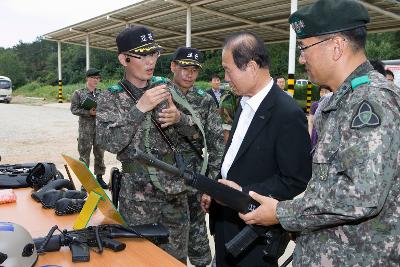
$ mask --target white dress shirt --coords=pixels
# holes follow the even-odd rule
[[[236,129],[232,138],[232,141],[226,154],[221,168],[221,174],[223,179],[226,179],[229,170],[237,154],[240,147],[249,127],[254,116],[261,103],[269,92],[273,85],[273,78],[262,90],[261,90],[255,95],[251,97],[245,96],[242,97],[240,102],[242,109],[238,122]]]

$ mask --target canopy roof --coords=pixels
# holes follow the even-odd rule
[[[288,18],[290,14],[290,0],[145,0],[126,7],[64,28],[44,35],[47,40],[57,41],[85,46],[87,37],[89,34],[90,47],[116,51],[115,36],[128,25],[144,25],[153,31],[158,42],[170,53],[180,46],[186,46],[186,33],[187,11],[191,6],[191,46],[203,50],[217,49],[221,47],[224,37],[231,32],[249,30],[256,33],[264,39],[266,43],[285,42],[289,40],[289,29]],[[379,32],[400,30],[400,5],[398,0],[368,0],[360,2],[368,8],[371,20],[367,27],[369,32]],[[315,2],[315,0],[298,0],[299,7]]]

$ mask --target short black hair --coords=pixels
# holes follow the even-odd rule
[[[387,75],[392,75],[390,76],[394,77],[394,74],[391,70],[387,69],[385,73]]]
[[[384,64],[379,60],[370,60],[370,62],[374,69],[375,70],[384,76],[386,75],[386,70],[385,72]]]
[[[215,78],[221,79],[219,75],[215,73],[211,75],[211,80]]]
[[[233,58],[235,64],[239,69],[244,70],[246,66],[251,60],[255,61],[260,68],[269,69],[270,65],[269,59],[266,47],[263,40],[255,34],[250,32],[237,32],[231,34],[226,38],[224,42],[223,49],[227,48],[231,50]]]
[[[365,26],[364,26],[338,33],[340,34],[347,40],[349,41],[352,48],[353,52],[357,52],[361,50],[365,50],[367,34],[367,30]]]
[[[332,89],[327,85],[319,85],[318,88],[319,92],[320,91],[323,89],[330,90],[328,91],[332,92]]]

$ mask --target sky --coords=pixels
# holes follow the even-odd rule
[[[16,45],[21,41],[25,43],[30,43],[36,40],[40,36],[103,14],[134,4],[138,0],[45,0],[0,0],[0,47],[6,48],[10,48]]]

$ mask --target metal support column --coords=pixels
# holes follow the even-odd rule
[[[288,93],[290,93],[293,97],[294,95],[294,89],[295,80],[294,76],[295,72],[296,49],[296,36],[295,32],[291,26],[290,27],[290,33],[289,48],[289,52],[288,73]],[[297,0],[291,0],[291,14],[297,11]]]
[[[186,47],[191,47],[191,14],[192,10],[190,6],[187,9],[187,14],[186,31]]]
[[[87,34],[86,39],[86,69],[87,71],[90,67],[90,39],[89,34]]]
[[[61,61],[61,43],[60,41],[56,42],[58,43],[58,103],[62,103],[63,102],[62,89],[62,78]]]
[[[307,86],[307,92],[306,105],[306,109],[307,115],[310,111],[311,104],[312,98],[312,84],[309,80]]]

